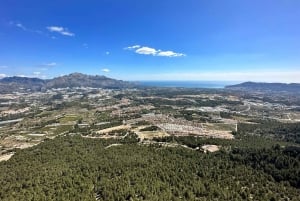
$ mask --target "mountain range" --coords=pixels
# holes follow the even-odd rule
[[[29,91],[42,91],[53,88],[80,87],[105,88],[114,89],[128,88],[136,87],[136,84],[132,82],[128,82],[120,80],[109,78],[105,76],[95,75],[96,76],[91,75],[87,75],[79,73],[73,73],[68,75],[67,75],[45,80],[37,78],[19,77],[16,76],[12,77],[6,77],[0,80],[0,93],[20,92]]]
[[[244,83],[233,85],[228,86],[224,87],[227,89],[238,90],[243,90],[262,91],[281,91],[296,92],[300,92],[300,83],[292,83],[288,84],[284,83],[272,83],[254,82],[244,82]]]
[[[89,87],[96,88],[117,89],[128,88],[143,87],[137,83],[113,79],[102,75],[88,75],[80,73],[71,73],[71,74],[58,77],[51,79],[44,79],[24,77],[6,77],[0,80],[0,93],[23,92],[27,91],[31,92],[44,91],[48,89],[56,88],[77,87]],[[245,82],[243,83],[234,85],[226,86],[225,89],[235,90],[258,91],[281,91],[296,92],[300,92],[300,84],[298,83],[284,84],[286,83],[272,83],[250,82]]]

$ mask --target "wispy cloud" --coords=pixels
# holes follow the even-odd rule
[[[28,29],[20,23],[18,23],[14,25],[19,28],[24,30],[25,31]]]
[[[65,36],[75,36],[75,34],[71,32],[66,28],[58,26],[49,26],[45,28],[49,29],[48,30],[48,31],[53,32],[55,32]]]
[[[104,69],[101,69],[102,72],[109,73],[110,71],[110,69],[106,68],[102,68]]]
[[[179,57],[186,56],[186,55],[182,53],[178,53],[173,51],[167,50],[169,51],[163,51],[159,49],[158,50],[154,48],[148,47],[146,46],[134,45],[132,46],[126,47],[123,49],[128,50],[132,50],[136,53],[138,54],[149,55],[155,56],[170,57]]]
[[[22,30],[27,32],[31,32],[41,34],[43,34],[43,32],[39,30],[33,29],[27,27],[21,23],[19,22],[11,21],[8,23],[12,26],[14,26]]]
[[[13,21],[11,21],[8,23],[12,26],[14,26],[23,30],[24,31],[28,31],[28,30],[22,23]]]
[[[88,44],[87,43],[83,43],[82,45],[84,48],[88,48]]]
[[[184,56],[186,55],[182,53],[178,53],[171,51],[161,51],[157,53],[157,56],[161,56],[172,57],[179,57]]]
[[[1,69],[4,69],[9,67],[4,65],[2,66],[0,66]]]
[[[142,46],[138,45],[132,45],[134,46],[125,47],[124,49],[130,50],[140,48]]]

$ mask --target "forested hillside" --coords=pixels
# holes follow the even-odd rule
[[[239,123],[238,126],[238,130],[239,134],[248,134],[257,135],[269,138],[274,138],[280,140],[294,142],[299,144],[300,142],[300,123],[284,123],[276,121],[257,121],[253,123]]]
[[[300,200],[299,183],[300,174],[299,149],[292,147],[283,147],[274,144],[265,148],[255,147],[250,150],[245,146],[233,149],[235,141],[225,140],[214,141],[219,145],[223,145],[223,149],[219,152],[206,154],[195,150],[179,147],[169,148],[157,145],[144,145],[137,143],[133,137],[128,137],[124,140],[106,140],[88,139],[77,136],[66,136],[49,140],[34,147],[19,151],[8,161],[0,163],[0,200],[118,200],[243,200],[258,200],[262,201],[277,200]],[[183,139],[172,139],[184,143],[192,139]],[[240,139],[240,143],[247,142]],[[108,146],[116,143],[120,145]],[[199,143],[204,142],[200,138]]]

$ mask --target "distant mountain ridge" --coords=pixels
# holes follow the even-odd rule
[[[116,89],[127,88],[132,88],[136,86],[135,83],[109,78],[105,76],[101,75],[87,75],[80,73],[74,73],[67,75],[45,80],[37,78],[21,77],[13,76],[15,77],[6,77],[0,80],[0,93],[20,92],[29,91],[42,91],[53,88],[80,87],[106,88]]]
[[[32,91],[30,92],[44,91],[48,89],[57,88],[89,87],[96,88],[116,89],[141,87],[141,85],[135,82],[131,82],[113,79],[102,75],[88,75],[80,73],[71,73],[71,74],[58,77],[51,79],[44,79],[25,77],[21,77],[15,76],[11,77],[7,77],[0,79],[0,94],[3,93],[19,92]],[[253,82],[245,82],[240,84],[225,86],[225,89],[237,90],[268,91],[282,91],[295,92],[300,93],[300,83],[293,83],[289,84],[281,83],[275,83]]]
[[[233,85],[228,86],[224,87],[227,89],[242,90],[251,90],[270,91],[283,91],[296,92],[300,92],[300,83],[292,83],[288,84],[284,83],[272,83],[254,82],[244,82],[244,83]]]

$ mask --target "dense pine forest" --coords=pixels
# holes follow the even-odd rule
[[[300,149],[289,144],[255,137],[251,137],[234,140],[207,139],[190,137],[155,139],[159,141],[169,141],[187,145],[191,148],[211,142],[223,147],[219,152],[211,153],[204,153],[198,150],[181,147],[167,147],[157,144],[146,145],[138,143],[134,136],[128,136],[122,140],[115,140],[89,139],[78,136],[66,136],[48,140],[34,147],[23,150],[17,150],[16,154],[8,161],[0,163],[0,200],[98,200],[228,200],[258,200],[262,201],[289,200],[300,200]]]
[[[240,134],[250,134],[262,136],[271,138],[275,138],[281,140],[293,142],[300,144],[300,123],[284,123],[276,121],[268,121],[256,120],[255,119],[254,124],[244,123],[239,123],[238,125],[238,129]]]

